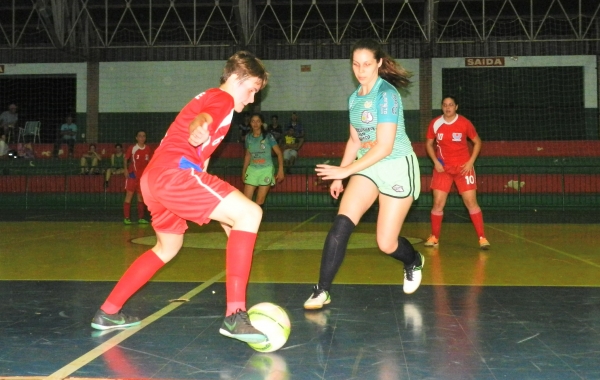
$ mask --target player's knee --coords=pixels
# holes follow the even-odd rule
[[[256,221],[258,224],[261,221],[263,212],[262,208],[253,201],[244,202],[243,210],[239,210],[238,216],[239,215],[241,219],[245,219],[251,221]]]
[[[377,238],[377,242],[379,249],[383,252],[387,254],[391,254],[392,253],[397,249],[398,245],[398,240],[396,239],[389,239]]]

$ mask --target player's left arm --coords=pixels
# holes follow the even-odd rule
[[[473,142],[473,147],[470,159],[461,167],[461,174],[465,174],[469,172],[473,167],[476,160],[481,150],[482,145],[482,141],[478,135],[475,135],[475,136],[471,138],[472,144]]]
[[[282,152],[280,148],[276,143],[272,148],[277,157],[278,161],[278,171],[276,176],[276,180],[278,183],[284,180],[284,163],[283,156]]]

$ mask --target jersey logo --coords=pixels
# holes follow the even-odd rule
[[[367,124],[372,122],[374,118],[373,119],[373,115],[368,111],[366,110],[362,112],[361,116],[361,120],[362,122]]]
[[[371,108],[372,106],[372,101],[365,101],[364,106],[366,108]]]
[[[452,133],[452,141],[461,141],[462,137],[462,133]]]
[[[445,134],[442,133],[438,133],[437,136],[437,140],[440,141],[443,139],[443,135]]]

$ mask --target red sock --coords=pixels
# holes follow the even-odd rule
[[[431,230],[432,235],[439,239],[440,235],[442,222],[443,218],[443,211],[437,212],[431,211]]]
[[[123,275],[110,294],[101,308],[105,312],[109,314],[117,313],[123,306],[126,301],[138,290],[151,279],[151,277],[165,264],[152,250],[148,250],[132,263]]]
[[[227,306],[226,315],[230,315],[234,313],[239,309],[246,310],[246,289],[250,273],[254,247],[257,235],[256,233],[237,230],[232,230],[228,239],[226,250],[226,282]]]
[[[144,218],[145,210],[145,204],[142,202],[138,202],[137,205],[138,219],[142,219]]]
[[[129,219],[130,219],[130,215],[131,203],[125,202],[124,201],[123,206],[124,218]]]
[[[479,238],[484,237],[485,237],[484,232],[484,226],[482,213],[480,208],[478,208],[473,210],[469,210],[470,216],[470,217],[475,228],[477,234]]]

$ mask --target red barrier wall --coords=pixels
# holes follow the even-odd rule
[[[600,157],[600,141],[593,141],[585,140],[583,141],[495,141],[483,142],[483,148],[480,156],[485,157]],[[341,158],[345,148],[346,142],[306,142],[300,150],[300,157],[325,158]],[[232,158],[242,158],[244,153],[243,143],[222,143],[215,153],[215,157]],[[35,144],[34,149],[37,158],[50,158],[53,150],[53,144]],[[102,155],[103,159],[109,159],[114,150],[114,143],[98,143],[96,150]],[[88,151],[89,143],[79,143],[75,145],[74,156],[78,158]],[[412,144],[416,154],[420,157],[426,157],[425,142],[418,142]],[[68,152],[67,145],[63,144],[60,148],[64,151],[60,158],[66,158]],[[124,150],[134,144],[124,144]],[[159,144],[147,144],[155,149]],[[15,148],[13,143],[10,148]]]
[[[598,193],[600,186],[600,174],[568,174],[564,176],[557,174],[524,174],[520,176],[508,174],[486,174],[477,176],[478,193],[516,193],[520,190],[524,194],[537,194],[560,193],[564,192],[569,193]],[[31,192],[65,192],[65,191],[78,193],[85,192],[104,192],[104,175],[52,175],[48,176],[44,175],[26,177],[21,175],[2,176],[0,183],[0,193]],[[286,176],[284,181],[272,187],[271,192],[306,192],[308,187],[308,192],[328,192],[328,183],[321,181],[316,175],[308,176],[295,174]],[[112,193],[124,192],[125,178],[121,175],[112,176],[106,191]],[[242,191],[243,184],[240,176],[234,175],[221,177]],[[421,177],[421,186],[422,192],[428,192],[432,176],[424,173]],[[508,181],[513,181],[511,185]],[[516,181],[520,185],[515,185]]]

